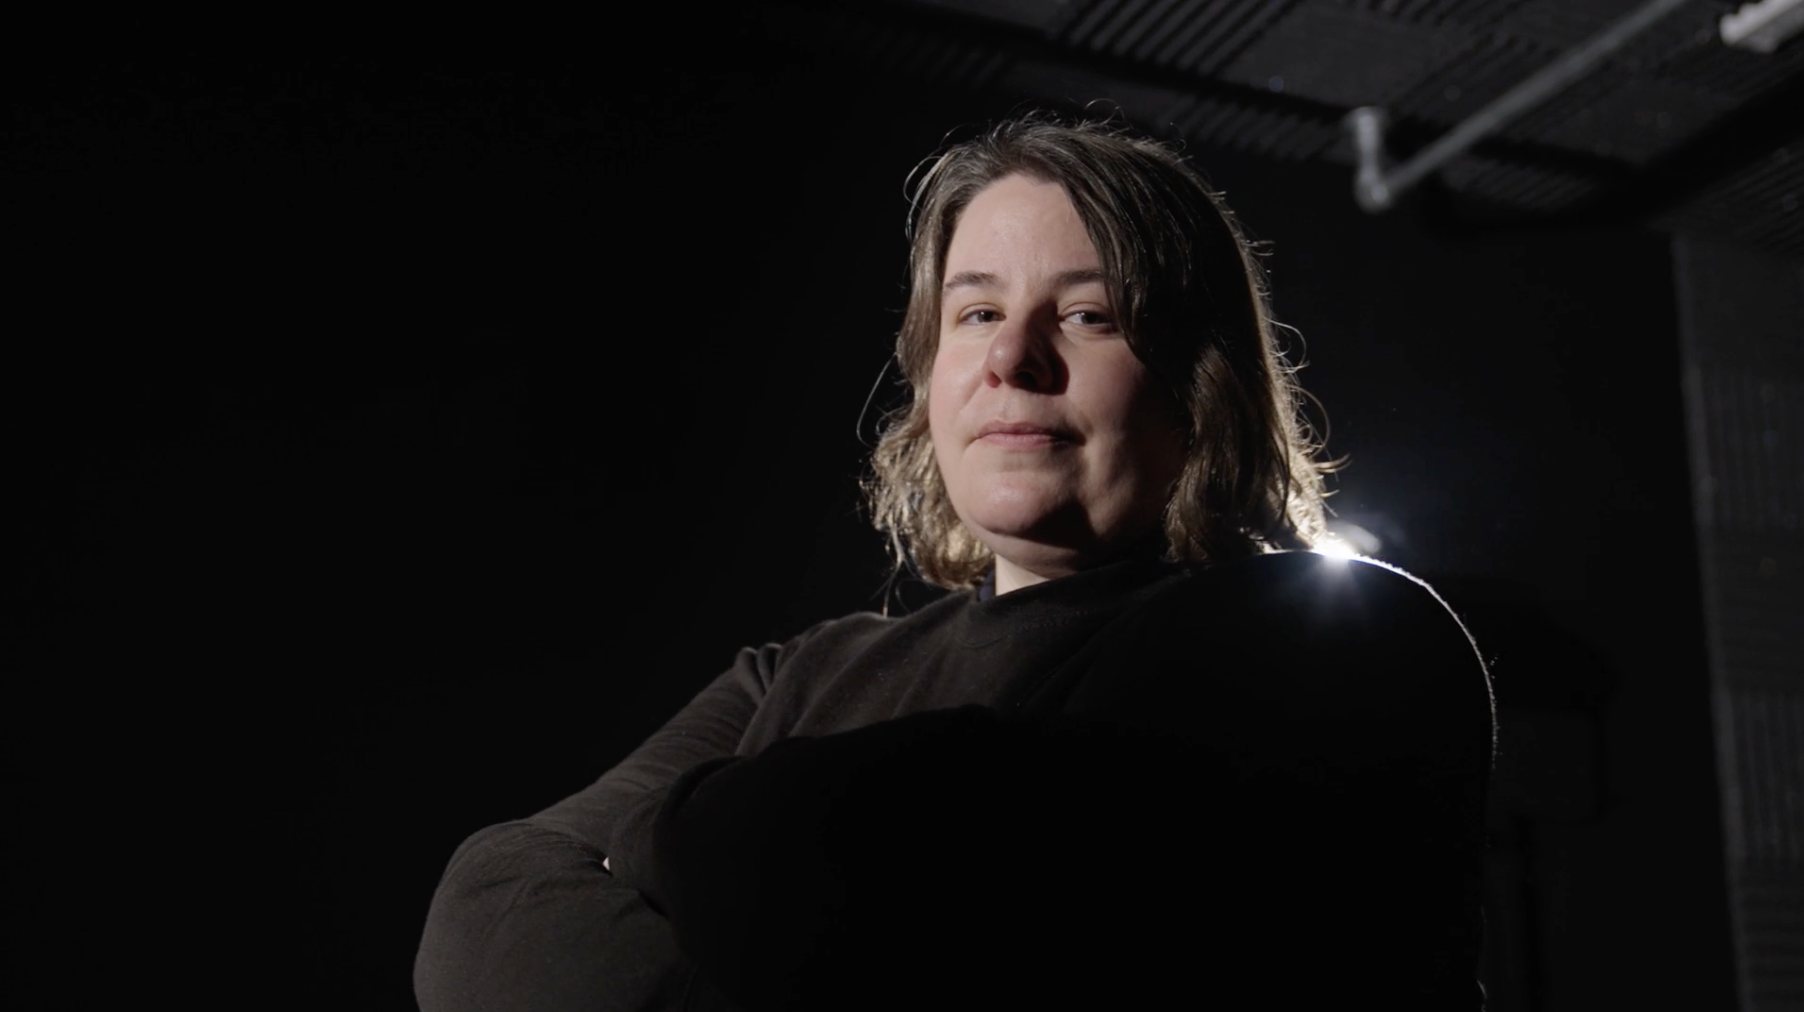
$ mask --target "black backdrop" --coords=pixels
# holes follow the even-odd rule
[[[199,37],[49,53],[15,65],[5,157],[9,276],[7,470],[16,516],[7,580],[23,671],[11,709],[21,837],[21,966],[50,1005],[81,1006],[102,986],[279,1004],[408,1007],[411,954],[437,874],[459,839],[576,790],[615,761],[731,660],[732,651],[880,601],[886,558],[860,516],[856,480],[878,414],[903,396],[883,371],[903,301],[905,176],[952,131],[1019,107],[1020,96],[959,94],[860,73],[766,33],[753,14],[596,37],[545,25],[537,41],[212,46]],[[1560,1007],[1611,991],[1716,1004],[1729,980],[1666,243],[1636,230],[1449,229],[1422,199],[1383,219],[1355,211],[1343,169],[1278,165],[1202,148],[1193,153],[1270,253],[1277,309],[1307,347],[1306,383],[1325,403],[1333,453],[1351,455],[1332,505],[1387,539],[1382,555],[1438,582],[1495,658],[1507,729],[1555,741],[1509,772],[1499,812],[1492,969],[1499,1007]],[[1630,971],[1648,964],[1680,967],[1658,984]]]

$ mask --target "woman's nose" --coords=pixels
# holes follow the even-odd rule
[[[1012,386],[1036,392],[1052,392],[1058,382],[1059,365],[1044,325],[1030,317],[1020,317],[1004,321],[993,336],[986,362],[986,382],[992,386]]]

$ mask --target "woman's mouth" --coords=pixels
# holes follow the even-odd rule
[[[1067,432],[1052,427],[1030,423],[1014,423],[992,422],[980,428],[977,439],[990,445],[1005,448],[1028,449],[1048,447],[1071,442],[1071,436]]]

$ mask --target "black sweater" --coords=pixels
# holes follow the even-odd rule
[[[1495,727],[1487,675],[1463,627],[1425,584],[1382,566],[1295,552],[1205,569],[1135,560],[986,599],[957,593],[901,620],[861,614],[819,625],[787,643],[748,650],[684,710],[593,786],[531,818],[478,831],[454,853],[432,905],[414,973],[423,1012],[477,1009],[1124,1007],[1144,1002],[1296,1009],[1375,999],[1388,1008],[1476,1009],[1483,798]]]

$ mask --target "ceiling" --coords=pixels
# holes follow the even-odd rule
[[[1642,0],[892,0],[825,12],[818,7],[766,6],[771,29],[819,54],[942,87],[1001,93],[1041,102],[1080,103],[1101,99],[1156,133],[1290,161],[1322,161],[1347,166],[1350,202],[1353,153],[1340,121],[1354,106],[1379,105],[1389,112],[1392,157],[1406,157],[1574,46],[1641,5]],[[1617,51],[1603,66],[1446,165],[1424,195],[1448,214],[1487,221],[1630,221],[1666,230],[1700,233],[1796,258],[1804,252],[1804,36],[1766,55],[1723,45],[1715,26],[1734,3],[1692,0]]]

